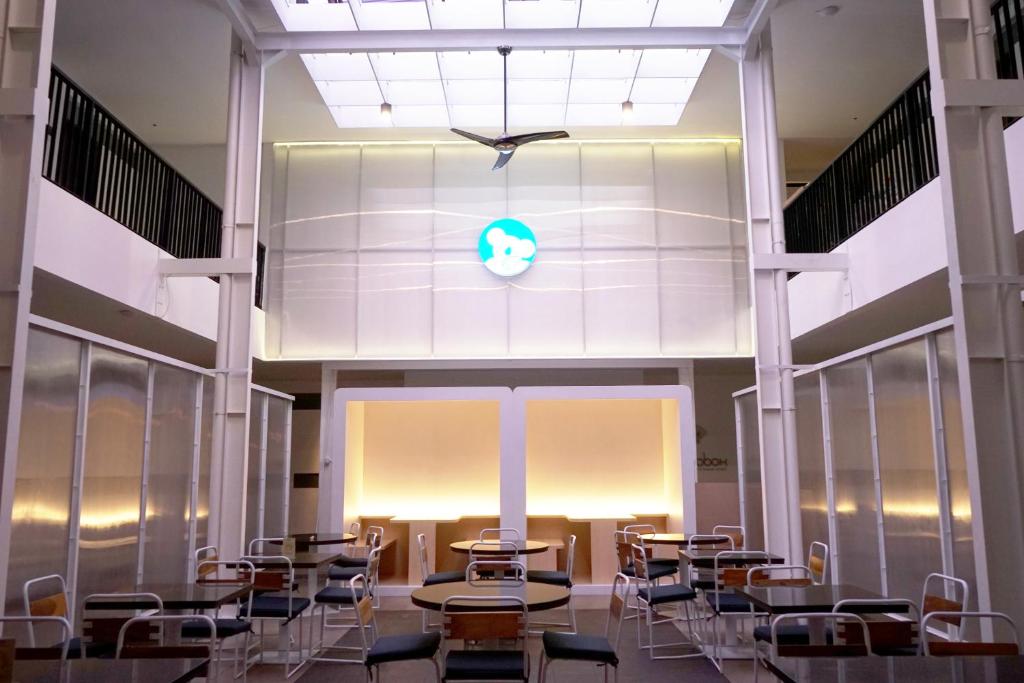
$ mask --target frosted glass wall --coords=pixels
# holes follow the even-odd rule
[[[746,535],[745,547],[752,549],[764,549],[764,525],[759,432],[757,398],[756,392],[749,392],[735,399],[737,418],[738,447],[742,455],[741,463],[742,473],[739,477],[741,502],[741,519]]]
[[[252,539],[284,536],[288,529],[288,510],[290,486],[290,441],[292,404],[291,400],[253,390],[251,397],[251,415],[250,419],[246,503],[245,534],[246,546]]]
[[[796,395],[800,497],[804,543],[819,539],[830,544],[834,570],[832,578],[891,596],[919,600],[925,576],[933,571],[952,574],[967,580],[976,595],[971,512],[965,460],[955,354],[951,330],[937,325],[841,361],[827,361],[796,376]],[[746,468],[749,448],[757,442],[749,427],[756,424],[755,391],[736,396],[737,421]],[[743,504],[747,520],[760,513],[760,502],[748,493]],[[745,492],[752,479],[744,472]]]
[[[505,170],[490,172],[493,152],[472,144],[276,146],[271,167],[270,221],[262,237],[269,247],[267,349],[271,356],[285,358],[660,356],[746,356],[751,354],[741,159],[738,143],[673,144],[633,143],[537,144],[521,149]],[[534,229],[539,253],[530,270],[510,281],[486,271],[477,252],[480,233],[492,220],[516,217]]]

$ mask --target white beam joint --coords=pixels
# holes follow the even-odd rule
[[[932,90],[933,101],[942,108],[975,107],[1019,108],[1024,106],[1024,80],[999,79],[995,80],[977,79],[933,79]]]
[[[844,253],[815,254],[779,253],[754,253],[752,266],[755,271],[819,272],[848,272],[849,262],[848,255]]]

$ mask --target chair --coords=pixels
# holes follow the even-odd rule
[[[289,678],[302,668],[306,662],[302,658],[303,644],[302,631],[299,627],[298,650],[294,652],[290,636],[290,624],[310,606],[310,599],[296,596],[295,572],[291,559],[282,555],[243,556],[242,561],[265,563],[272,560],[275,566],[253,573],[253,584],[254,592],[241,607],[249,616],[253,623],[259,622],[260,628],[259,635],[260,651],[259,660],[262,664],[265,647],[265,625],[267,621],[277,622],[279,626],[279,640],[285,641],[286,647],[280,647],[281,651],[287,653],[284,661],[285,677]],[[293,653],[298,655],[296,666],[291,666]]]
[[[657,533],[656,526],[649,524],[625,525],[622,530],[627,533],[636,533],[640,538],[640,545],[645,547],[642,536]],[[655,558],[649,554],[648,566],[651,568],[656,567],[670,567],[678,569],[679,561],[677,558]]]
[[[820,585],[824,583],[827,575],[829,549],[827,545],[821,542],[815,541],[810,544],[809,549],[807,566],[810,570],[812,579],[815,584]]]
[[[479,535],[479,541],[512,540],[518,541],[522,540],[519,530],[514,528],[502,528],[488,528],[482,529]]]
[[[57,617],[65,619],[69,624],[73,619],[69,608],[70,600],[65,580],[61,575],[53,574],[28,580],[23,585],[22,593],[24,614],[30,617]],[[75,637],[69,631],[68,657],[77,658],[87,656],[79,638]],[[35,624],[44,622],[26,621],[30,648],[37,648]],[[36,598],[31,596],[36,592]]]
[[[468,563],[465,575],[465,581],[494,581],[498,576],[502,580],[509,580],[522,582],[526,580],[527,572],[525,564],[515,560],[500,560],[488,559],[486,560],[475,560]]]
[[[29,647],[16,647],[14,654],[15,660],[67,660],[72,639],[71,635],[72,631],[70,624],[67,619],[61,616],[0,616],[0,627],[7,624],[22,623],[28,625]],[[60,640],[57,645],[46,647],[40,647],[35,644],[34,631],[36,624],[45,624],[59,626],[61,633]]]
[[[617,651],[622,632],[629,578],[621,574],[617,574],[613,581],[609,611],[604,637],[598,636],[550,631],[545,631],[542,638],[543,648],[539,671],[539,683],[545,683],[550,662],[558,660],[589,662],[604,668],[604,678],[607,683],[609,667],[614,671],[614,679],[617,683],[617,667],[619,661]],[[614,641],[611,634],[613,621],[616,623]]]
[[[478,681],[529,681],[530,665],[527,645],[528,635],[528,610],[525,600],[512,596],[452,596],[444,600],[441,611],[443,628],[442,653],[443,681],[469,680]],[[482,641],[491,639],[508,639],[517,643],[517,650],[477,649],[451,650],[451,641]],[[481,611],[471,611],[474,603],[481,605]]]
[[[553,622],[533,622],[537,625],[545,626],[568,627],[572,633],[576,633],[576,618],[572,595],[572,581],[574,566],[575,547],[577,539],[576,535],[570,535],[568,544],[565,571],[535,570],[528,570],[526,574],[526,581],[566,587],[570,592],[570,601],[568,605],[569,621],[565,623]]]
[[[648,574],[648,561],[646,550],[639,545],[632,545],[633,566],[638,584],[637,597],[638,609],[643,609],[648,631],[648,643],[644,645],[640,634],[641,630],[639,617],[637,621],[637,638],[640,649],[647,649],[651,659],[675,659],[704,656],[702,650],[691,654],[655,656],[654,649],[677,646],[686,646],[695,644],[690,613],[690,605],[696,598],[696,593],[691,587],[678,583],[664,585],[656,585]],[[655,644],[653,628],[657,624],[674,623],[683,620],[678,612],[681,605],[686,613],[685,622],[688,628],[690,637],[688,641]],[[677,616],[656,620],[658,605],[676,604],[677,608]]]
[[[871,654],[871,644],[870,633],[864,619],[856,614],[839,612],[829,613],[801,613],[785,614],[775,617],[771,624],[772,650],[773,658],[784,657],[838,657],[867,656]],[[781,629],[791,622],[799,623],[806,620],[809,630],[812,623],[819,621],[823,628],[828,623],[835,624],[833,631],[833,642],[821,644],[807,643],[781,643]],[[854,634],[850,629],[855,626],[860,630],[859,636]]]
[[[367,527],[363,546],[353,546],[352,550],[360,549],[359,554],[345,554],[335,561],[331,569],[356,567],[357,568],[366,568],[369,554],[375,548],[380,547],[383,542],[384,530],[381,526],[372,525]],[[358,537],[361,526],[357,521],[350,526],[350,532]],[[332,578],[348,581],[356,574],[346,575],[338,574]]]
[[[1013,619],[1004,613],[992,612],[972,612],[940,611],[929,612],[922,620],[921,629],[924,634],[921,640],[922,652],[925,656],[1015,656],[1020,654],[1020,642],[1018,630]],[[935,641],[927,637],[927,622],[934,620],[949,623],[955,620],[958,628],[965,618],[970,619],[988,619],[1005,623],[1012,633],[1012,642],[968,642],[960,640],[950,641]]]
[[[501,568],[501,563],[518,562],[519,552],[519,546],[515,541],[511,540],[498,541],[492,540],[473,543],[470,547],[469,554],[469,565],[476,565],[477,571],[476,579],[505,578],[496,572]],[[495,563],[494,569],[486,566],[488,562]],[[467,566],[466,580],[470,580]]]
[[[243,657],[239,658],[239,643],[234,644],[233,671],[235,678],[242,677],[247,680],[248,663],[251,649],[250,636],[252,632],[251,609],[253,600],[246,601],[244,611],[240,599],[236,604],[235,617],[214,616],[213,620],[216,628],[214,637],[217,642],[217,648],[214,663],[222,661],[224,642],[237,636],[244,636],[242,651]],[[256,572],[255,567],[251,562],[240,560],[231,562],[212,559],[201,559],[196,566],[197,584],[252,584]],[[182,637],[186,639],[203,639],[209,637],[210,633],[208,626],[204,620],[199,619],[182,624]],[[234,571],[233,576],[221,578],[219,573],[222,568]],[[217,556],[206,554],[207,558]],[[202,556],[197,552],[197,560]]]
[[[248,547],[248,556],[263,556],[262,546],[265,544],[274,544],[281,545],[284,541],[284,537],[258,537],[250,540]]]
[[[357,626],[354,616],[352,621],[346,621],[331,623],[327,623],[327,607],[334,607],[339,614],[343,610],[355,610],[350,587],[351,579],[344,580],[338,586],[331,583],[341,581],[328,576],[322,589],[318,591],[314,597],[313,609],[315,622],[315,611],[318,606],[321,610],[321,633],[324,628],[342,628],[349,629]],[[381,548],[374,548],[368,558],[368,565],[363,574],[355,574],[363,578],[362,584],[371,600],[375,598],[378,578]],[[310,633],[312,639],[312,623]]]
[[[687,550],[727,550],[732,551],[736,549],[732,536],[721,534],[695,534],[687,537]],[[689,585],[696,590],[706,591],[715,587],[715,574],[692,566],[689,577]]]
[[[444,572],[431,572],[429,566],[429,560],[425,534],[417,534],[417,540],[422,581],[422,585],[426,586],[447,583],[459,582],[464,580],[465,573],[457,570]]]
[[[441,641],[441,634],[437,632],[382,636],[378,634],[373,605],[366,577],[360,574],[351,580],[345,588],[349,591],[349,604],[353,605],[354,625],[360,635],[360,642],[358,646],[323,645],[321,623],[321,643],[318,652],[333,650],[345,650],[359,652],[359,658],[349,658],[310,656],[311,661],[360,664],[366,667],[368,679],[372,680],[373,674],[383,664],[424,659],[430,660],[434,667],[437,680],[440,681],[440,670],[436,657]],[[312,621],[310,639],[312,643]]]
[[[804,565],[767,565],[762,567],[749,569],[747,573],[747,585],[754,587],[804,587],[813,585],[811,569]],[[773,632],[771,624],[756,625],[752,632],[754,643],[754,680],[757,681],[761,663],[759,643],[773,644]],[[778,631],[778,636],[785,644],[809,644],[810,640],[809,630],[805,624],[785,624]],[[751,602],[750,609],[753,618],[767,615],[757,614]],[[787,573],[786,577],[772,578],[772,574]],[[801,576],[793,576],[794,572]]]
[[[720,535],[727,536],[732,539],[733,549],[738,550],[743,549],[745,538],[745,530],[743,526],[735,525],[715,525],[712,530],[712,535]]]
[[[923,585],[920,612],[922,619],[934,612],[940,611],[949,612],[961,612],[966,609],[969,599],[970,590],[966,581],[956,577],[939,573],[931,573],[926,577]],[[945,635],[951,640],[959,640],[960,636],[959,620],[951,618],[939,619],[945,628]],[[927,638],[927,631],[922,622],[921,639]]]
[[[730,561],[740,557],[745,565],[767,563],[769,559],[767,553],[750,551],[722,551],[715,554],[713,566],[714,586],[710,589],[704,590],[704,600],[711,613],[711,627],[713,639],[713,661],[720,670],[722,665],[720,634],[718,626],[719,620],[736,619],[747,617],[756,618],[752,605],[745,597],[733,592],[734,588],[747,586],[751,576],[758,576],[756,566],[752,571],[744,566],[728,566],[735,563]]]
[[[895,598],[878,598],[874,599],[848,599],[837,602],[832,612],[843,612],[861,615],[866,614],[885,615],[889,613],[902,613],[904,608],[910,619],[899,618],[865,619],[870,634],[873,654],[884,656],[913,656],[918,654],[920,649],[919,634],[920,616],[918,606],[912,600]]]
[[[216,626],[213,619],[204,615],[175,615],[153,614],[127,618],[119,629],[116,644],[115,659],[162,659],[179,658],[212,660],[214,654],[216,638]],[[206,627],[209,631],[205,645],[197,642],[182,644],[178,635],[185,623],[191,621],[204,621]],[[217,668],[208,664],[207,680],[216,680]]]

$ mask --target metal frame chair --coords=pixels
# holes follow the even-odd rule
[[[970,588],[966,581],[957,577],[934,572],[927,575],[923,584],[920,606],[920,614],[923,621],[930,613],[938,611],[953,612],[962,612],[967,608],[970,595]],[[958,621],[944,619],[945,632],[937,631],[951,640],[959,640],[961,636],[961,630]],[[937,580],[941,585],[941,593],[929,593],[930,588]],[[921,634],[921,640],[927,639],[927,631],[922,620]]]
[[[470,565],[477,563],[478,567],[487,562],[498,563],[519,561],[519,547],[516,541],[510,540],[491,540],[489,541],[478,541],[471,544],[468,556]],[[524,565],[524,580],[525,578],[525,563],[519,563]],[[476,552],[479,550],[486,550],[489,552]],[[482,575],[477,578],[488,578]],[[502,578],[497,574],[495,578]]]
[[[637,621],[637,635],[638,645],[641,650],[647,649],[651,659],[678,659],[705,656],[702,650],[694,653],[655,656],[654,651],[659,648],[699,645],[693,633],[690,605],[696,598],[696,593],[687,586],[677,583],[665,586],[658,586],[649,578],[646,551],[642,546],[634,544],[632,548],[633,564],[636,577],[643,585],[638,587],[636,600],[639,608],[643,607],[648,633],[648,644],[643,644],[640,633],[641,629],[639,615]],[[689,640],[669,643],[654,643],[654,626],[666,623],[674,623],[685,620],[689,632]],[[656,620],[658,604],[676,603],[676,616]],[[678,613],[680,604],[684,607],[686,614],[685,619]]]
[[[350,582],[355,576],[343,579],[333,578],[328,574],[322,589],[316,593],[312,604],[314,621],[317,607],[321,607],[321,621],[326,629],[349,629],[356,628],[355,615],[350,619],[344,619],[333,622],[327,621],[327,607],[335,608],[336,615],[340,617],[343,611],[354,610],[348,589]],[[378,597],[379,564],[382,550],[375,547],[370,553],[367,567],[363,572],[355,575],[363,577],[369,595],[376,605]],[[312,646],[312,626],[311,628],[311,650]],[[332,582],[340,582],[333,586]]]
[[[1015,656],[1020,654],[1020,638],[1016,623],[1009,615],[998,612],[983,612],[947,611],[935,610],[924,616],[921,622],[921,651],[924,656]],[[948,623],[949,620],[956,620],[958,627],[964,618],[977,619],[989,619],[993,621],[1000,621],[1008,625],[1013,635],[1013,642],[985,642],[975,641],[967,642],[962,640],[948,641],[932,641],[927,636],[927,623],[931,620],[941,620]]]
[[[722,667],[721,638],[719,631],[719,620],[751,618],[752,624],[757,616],[753,609],[752,603],[733,592],[734,588],[750,585],[751,578],[758,576],[757,571],[770,560],[768,553],[761,551],[742,551],[726,550],[716,553],[713,564],[714,584],[712,590],[703,590],[704,600],[711,613],[710,626],[713,638],[713,652],[712,661],[720,671]],[[749,558],[749,562],[744,562],[745,566],[725,566],[722,561],[738,557]]]
[[[870,633],[874,654],[883,655],[889,654],[894,650],[899,650],[901,654],[909,654],[912,649],[916,655],[920,649],[920,611],[916,603],[909,599],[893,598],[875,598],[873,599],[847,599],[837,602],[832,611],[857,614],[870,613],[883,613],[877,608],[887,606],[902,606],[906,608],[909,619],[876,620],[866,621]],[[857,608],[870,608],[860,610]]]
[[[515,560],[497,560],[488,559],[484,560],[475,560],[468,563],[465,574],[465,582],[499,580],[495,577],[500,575],[500,580],[508,580],[522,582],[526,582],[527,572],[525,563]],[[486,571],[488,575],[481,575]],[[505,575],[510,572],[511,576]]]
[[[15,660],[67,660],[72,636],[72,631],[70,623],[66,618],[59,616],[0,616],[0,626],[5,624],[22,623],[26,624],[30,643],[29,647],[15,647]],[[34,633],[34,627],[36,623],[54,624],[60,626],[62,636],[59,647],[38,647],[35,642]]]
[[[537,570],[528,570],[526,574],[526,581],[531,582],[544,583],[566,587],[570,592],[570,600],[568,604],[569,622],[534,622],[535,625],[543,626],[566,627],[572,634],[577,631],[575,610],[572,589],[572,581],[574,568],[575,549],[577,538],[574,534],[569,536],[566,561],[566,570],[563,577],[561,572],[548,572]],[[537,634],[542,633],[542,631],[534,631],[530,633]]]
[[[523,540],[519,529],[508,527],[498,527],[496,528],[486,528],[481,530],[479,536],[479,541],[494,541],[513,540],[518,541]]]
[[[604,679],[607,683],[609,667],[614,671],[613,680],[617,683],[618,663],[617,651],[619,646],[623,629],[629,578],[622,574],[617,574],[613,580],[608,616],[603,641],[599,640],[600,636],[588,636],[575,633],[545,632],[539,668],[539,683],[545,683],[550,663],[558,660],[591,662],[604,669]],[[614,642],[610,639],[613,619],[617,624]],[[602,646],[607,646],[610,652],[600,652]],[[580,656],[572,656],[574,648]],[[556,652],[554,657],[549,650]]]
[[[139,616],[161,616],[164,612],[163,603],[160,597],[155,594],[146,592],[127,592],[123,593],[98,593],[87,595],[82,602],[82,636],[81,640],[83,652],[91,646],[103,650],[109,649],[110,654],[115,651],[119,630],[127,619]],[[110,599],[138,602],[139,606],[122,610],[93,610],[101,615],[90,613],[90,603],[95,600]],[[110,614],[117,611],[126,612],[134,612],[129,616],[120,616]],[[156,605],[149,608],[145,605]]]
[[[633,564],[632,549],[634,545],[640,544],[641,538],[636,532],[621,530],[615,530],[613,534],[616,554],[617,572],[626,576],[628,580],[627,589],[627,608],[635,611],[624,618],[628,620],[639,618],[640,610],[639,604],[635,600],[631,605],[628,601],[629,592],[633,589],[638,591],[642,582],[635,574],[635,568]],[[659,575],[652,579],[656,585],[660,580],[660,574],[669,575],[668,568],[659,568]],[[646,555],[648,549],[641,545]]]
[[[623,527],[622,531],[626,533],[632,533],[637,535],[640,544],[648,552],[649,564],[661,567],[672,567],[678,569],[680,561],[676,558],[655,558],[653,554],[653,548],[649,548],[643,538],[644,535],[657,533],[656,527],[652,524],[631,524]],[[673,574],[671,579],[676,580],[676,576]]]
[[[828,566],[829,562],[829,549],[828,545],[819,541],[815,541],[810,543],[808,554],[808,561],[806,566],[809,568],[813,582],[817,585],[822,585],[827,577]]]
[[[247,679],[247,675],[252,647],[250,636],[252,632],[251,605],[253,601],[249,598],[245,604],[244,616],[241,600],[236,603],[235,619],[248,624],[248,629],[241,633],[226,634],[225,626],[229,624],[228,618],[213,616],[214,623],[218,628],[216,637],[217,645],[215,656],[211,661],[211,665],[223,661],[224,642],[239,635],[244,635],[241,659],[239,655],[239,645],[235,644],[232,661],[233,677]],[[214,559],[202,559],[196,566],[197,584],[226,584],[253,583],[256,572],[254,565],[247,560],[225,561]],[[220,567],[235,570],[233,578],[219,578]],[[197,631],[193,628],[188,628],[193,632]],[[243,568],[247,573],[242,573]]]
[[[867,656],[872,654],[870,632],[866,623],[862,617],[856,614],[840,612],[787,613],[776,617],[771,622],[772,647],[772,658],[776,659],[781,656],[808,657],[834,657]],[[792,643],[780,645],[779,630],[780,625],[790,621],[798,622],[805,621],[810,628],[810,622],[819,621],[824,625],[830,622],[836,624],[833,644],[798,644]],[[861,640],[848,643],[839,643],[838,641],[847,639],[845,631],[852,624],[857,625],[861,632]]]
[[[510,680],[528,682],[530,673],[528,638],[529,611],[525,600],[512,596],[450,596],[443,601],[441,610],[443,633],[441,652],[442,680]],[[520,651],[504,650],[450,650],[451,640],[478,641],[491,639],[511,639],[522,644],[520,665],[514,665]],[[481,611],[466,610],[466,603],[485,603],[488,609]],[[506,675],[514,669],[522,676]],[[453,672],[452,662],[458,663]]]
[[[296,595],[295,573],[291,558],[283,555],[250,555],[240,559],[247,562],[274,560],[285,569],[271,568],[255,572],[253,576],[253,589],[274,593],[270,595],[258,595],[254,592],[245,605],[251,621],[260,625],[259,640],[260,645],[259,662],[263,664],[265,651],[265,621],[279,621],[278,645],[284,659],[285,678],[289,678],[300,670],[308,661],[302,659],[303,641],[301,622],[301,615],[311,604],[309,599]],[[290,667],[293,652],[290,623],[295,619],[299,619],[298,662],[294,667]],[[283,647],[281,641],[285,639],[289,641]],[[287,593],[283,597],[280,593]]]
[[[417,535],[418,553],[423,586],[445,583],[459,582],[465,580],[465,572],[461,571],[435,572],[430,572],[428,553],[425,534],[421,533]],[[421,609],[422,630],[425,634],[435,628],[440,628],[440,623],[434,623],[429,621],[429,612]]]
[[[740,525],[715,525],[712,530],[712,535],[722,535],[730,537],[733,542],[733,550],[740,550],[744,548],[745,538],[745,528]]]
[[[214,682],[217,678],[217,668],[213,663],[213,657],[216,646],[216,626],[213,619],[205,615],[167,615],[162,614],[137,616],[127,619],[119,629],[114,659],[180,658],[184,659],[203,658],[207,660],[206,680]],[[186,621],[203,620],[210,630],[205,647],[193,639],[189,644],[180,644],[180,636],[181,628]],[[169,638],[167,624],[177,624]],[[157,641],[151,640],[155,634]],[[128,637],[133,639],[126,643]],[[149,624],[148,628],[141,627]]]
[[[267,556],[262,551],[260,547],[265,543],[273,543],[271,542],[283,543],[284,539],[283,537],[258,537],[250,540],[248,547],[247,557]]]
[[[28,617],[58,617],[63,618],[69,623],[73,620],[70,598],[66,583],[62,575],[56,573],[27,580],[23,585],[22,592],[24,614]],[[39,584],[44,584],[51,581],[57,581],[60,590],[32,600],[30,591]],[[35,629],[32,623],[28,622],[28,635],[30,647],[36,648]],[[68,636],[69,640],[67,644],[69,648],[73,639],[73,633],[69,632]],[[79,657],[85,657],[85,651],[79,646]]]
[[[813,585],[812,571],[805,565],[769,565],[752,568],[747,571],[747,585],[753,587],[803,587]],[[757,683],[762,662],[758,642],[767,642],[771,648],[775,638],[772,633],[771,624],[769,623],[761,627],[755,626],[752,632],[753,640],[753,651],[754,681]],[[791,576],[784,578],[772,579],[771,574],[784,572],[802,572],[804,577],[795,577]],[[757,613],[754,606],[751,602],[750,612],[755,624],[757,619],[768,617],[768,613]],[[761,637],[762,629],[767,629],[765,637]],[[772,655],[770,650],[768,656]]]

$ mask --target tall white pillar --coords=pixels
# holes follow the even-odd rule
[[[235,557],[242,553],[248,539],[244,539],[247,455],[250,412],[250,387],[252,375],[252,331],[257,237],[256,222],[259,195],[264,69],[260,53],[244,50],[236,37],[232,42],[228,109],[225,195],[223,217],[221,256],[226,259],[245,259],[251,264],[250,268],[220,276],[220,290],[214,402],[210,527],[212,539],[224,557]]]
[[[1008,612],[1019,624],[1024,622],[1024,595],[1019,586],[1024,559],[1024,318],[1021,303],[1021,278],[1012,223],[1010,194],[1000,106],[1024,108],[1024,82],[996,80],[990,0],[970,0],[958,3],[924,0],[925,19],[949,267],[949,276],[974,542],[979,609]]]
[[[766,549],[795,561],[803,557],[800,515],[792,352],[789,319],[787,271],[782,269],[758,268],[759,256],[786,253],[783,219],[783,176],[777,125],[770,29],[766,28],[739,58],[744,157],[747,198],[748,250],[755,321],[755,354]]]
[[[41,181],[44,132],[48,116],[48,88],[51,66],[55,0],[0,0],[0,162],[0,444],[3,459],[0,471],[0,609],[4,605],[16,474],[30,302],[32,290],[39,185]]]

